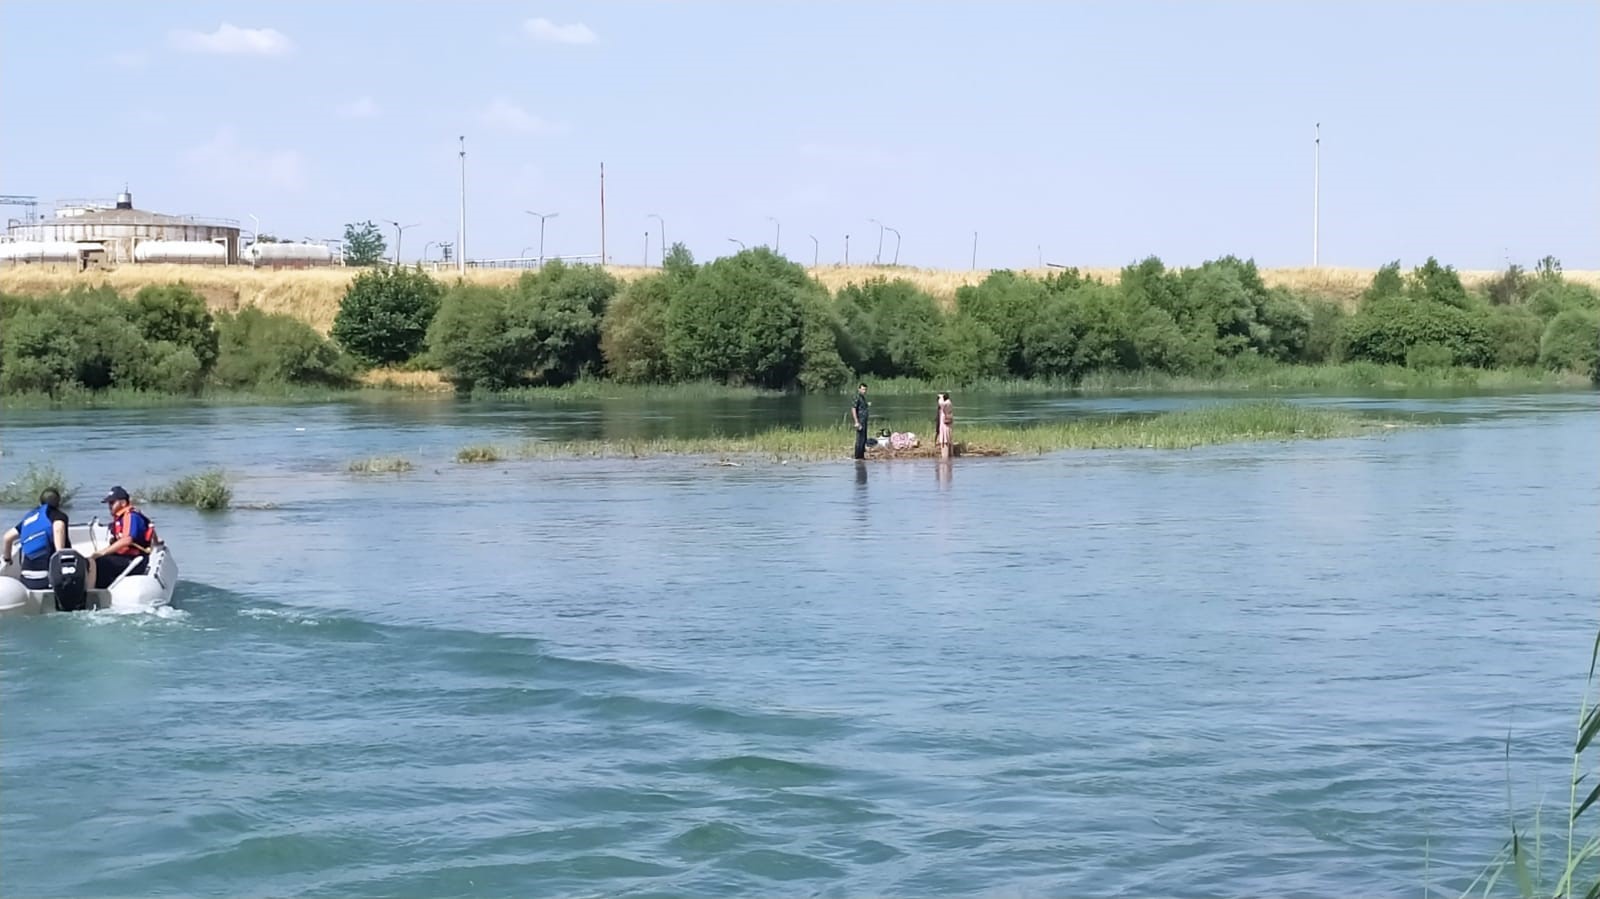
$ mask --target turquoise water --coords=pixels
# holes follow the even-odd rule
[[[161,616],[68,615],[0,622],[0,891],[7,895],[1297,895],[1419,895],[1425,882],[1458,893],[1506,839],[1507,780],[1519,809],[1545,800],[1551,833],[1564,805],[1571,739],[1594,632],[1600,552],[1600,402],[1590,393],[1521,396],[1304,398],[1419,417],[1435,425],[1354,440],[931,462],[712,465],[701,460],[520,462],[470,468],[449,461],[460,445],[544,436],[621,435],[831,420],[838,404],[764,400],[685,409],[616,404],[538,407],[440,402],[4,414],[2,473],[51,455],[84,488],[79,517],[111,482],[140,486],[216,464],[235,472],[237,501],[265,505],[216,515],[152,508],[183,569],[182,612]],[[1150,411],[1204,399],[968,399],[961,420]],[[418,464],[404,476],[351,476],[348,460],[397,452]],[[912,420],[926,403],[890,398],[878,414]]]

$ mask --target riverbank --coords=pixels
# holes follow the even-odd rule
[[[83,287],[110,286],[126,298],[146,286],[163,286],[182,282],[201,294],[213,311],[235,311],[248,307],[291,315],[327,335],[346,290],[356,275],[367,269],[343,268],[274,271],[241,267],[149,265],[83,272],[71,266],[14,266],[0,269],[0,292],[42,295]],[[830,291],[880,277],[905,279],[950,308],[958,288],[979,284],[990,270],[946,270],[888,266],[861,266],[823,265],[806,271]],[[1262,283],[1337,302],[1349,310],[1372,281],[1374,269],[1325,267],[1261,269]],[[515,283],[525,269],[474,269],[464,273],[467,282],[480,286],[503,286]],[[608,266],[607,271],[624,282],[660,271],[652,267]],[[1494,271],[1460,271],[1462,284],[1472,290],[1502,275]],[[1565,271],[1565,280],[1600,289],[1600,271]],[[1085,268],[1082,273],[1114,285],[1120,278],[1119,268]],[[443,283],[453,283],[461,276],[452,270],[433,273]],[[1028,274],[1042,278],[1054,269],[1027,270]]]
[[[1407,424],[1399,419],[1364,416],[1349,412],[1296,405],[1281,400],[1220,405],[1145,416],[1113,416],[1014,426],[991,424],[956,427],[957,457],[1031,455],[1067,450],[1126,449],[1184,449],[1229,443],[1350,437],[1380,432]],[[853,435],[847,427],[777,428],[749,435],[722,437],[528,441],[514,447],[480,444],[462,448],[457,457],[460,464],[482,464],[517,459],[706,457],[719,460],[818,461],[849,458]],[[934,458],[937,454],[930,435],[919,437],[920,446],[909,450],[872,449],[870,459]]]
[[[1143,393],[1266,393],[1300,391],[1495,391],[1583,389],[1592,385],[1584,375],[1538,369],[1480,369],[1465,367],[1418,369],[1368,363],[1297,365],[1267,363],[1211,375],[1171,375],[1155,372],[1093,374],[1076,383],[1048,380],[986,379],[967,385],[952,385],[917,379],[872,379],[869,384],[873,397],[921,396],[948,390],[967,395],[1075,395],[1088,397]],[[454,395],[454,390],[437,372],[376,369],[364,373],[357,388],[283,385],[256,391],[206,390],[197,395],[118,389],[98,391],[72,390],[58,394],[22,393],[0,395],[0,403],[10,409],[79,408],[142,408],[195,405],[261,405],[373,400],[435,399]],[[667,384],[630,384],[589,378],[563,386],[474,393],[473,398],[528,403],[594,402],[611,400],[681,402],[784,396],[782,391],[707,382]]]

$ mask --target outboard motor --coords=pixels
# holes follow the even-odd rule
[[[59,550],[51,556],[49,568],[49,584],[54,594],[56,611],[81,611],[86,609],[88,604],[87,561],[75,550],[68,548]]]

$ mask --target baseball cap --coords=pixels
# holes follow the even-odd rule
[[[121,485],[112,487],[101,502],[109,503],[115,500],[121,500],[126,501],[130,500],[129,494]]]

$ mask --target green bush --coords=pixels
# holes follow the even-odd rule
[[[666,347],[674,377],[680,380],[710,380],[781,389],[796,384],[804,365],[805,299],[819,289],[801,267],[762,248],[755,248],[703,265],[688,284],[673,294],[667,314]]]
[[[600,337],[601,323],[617,286],[615,279],[596,266],[568,266],[555,260],[536,273],[525,274],[514,288],[499,289],[460,284],[447,292],[427,336],[430,354],[458,390],[496,390],[529,385],[558,386],[601,370]]]
[[[76,383],[77,351],[70,314],[61,308],[23,308],[17,303],[0,327],[0,390],[7,393],[36,392],[55,394],[64,386]]]
[[[214,375],[217,382],[228,387],[251,388],[269,385],[306,385],[349,386],[354,376],[354,364],[335,344],[324,338],[308,325],[287,315],[264,312],[254,307],[248,307],[236,313],[224,313],[218,317],[219,355]]]
[[[674,287],[682,283],[666,273],[638,279],[625,286],[608,308],[601,324],[601,351],[607,373],[616,380],[637,383],[668,381],[671,375],[664,337],[668,309]]]
[[[133,300],[132,320],[147,341],[166,341],[180,348],[186,348],[197,363],[201,374],[209,372],[216,362],[219,351],[219,339],[214,320],[202,297],[182,283],[174,285],[147,286],[140,289]]]
[[[1450,349],[1453,364],[1479,366],[1487,365],[1493,356],[1485,317],[1451,305],[1403,296],[1392,296],[1368,300],[1357,313],[1346,321],[1343,337],[1347,359],[1404,365],[1412,348],[1424,344],[1436,344]]]
[[[399,268],[381,268],[361,273],[350,285],[342,299],[330,335],[346,350],[358,359],[370,364],[403,364],[423,349],[429,328],[437,311],[444,291],[439,283],[419,270]]]
[[[1406,357],[1406,367],[1419,370],[1447,368],[1453,364],[1454,355],[1450,347],[1435,343],[1425,343],[1412,346],[1408,351]]]
[[[1441,303],[1460,309],[1466,309],[1469,304],[1468,295],[1453,267],[1442,265],[1431,255],[1423,265],[1414,269],[1407,280],[1406,294],[1415,299]]]
[[[987,325],[977,319],[959,313],[944,318],[937,338],[931,364],[931,377],[949,385],[965,385],[979,379],[1003,375],[1006,369],[1002,357],[1001,341]]]
[[[810,391],[833,390],[842,387],[852,380],[853,372],[843,361],[838,349],[844,325],[837,308],[825,290],[818,285],[802,291],[801,298],[802,321],[801,326],[800,368],[797,380],[798,387]]]
[[[1488,301],[1494,305],[1511,305],[1525,302],[1537,285],[1537,280],[1515,264],[1510,264],[1506,270],[1486,285],[1485,291]]]
[[[1375,275],[1371,283],[1362,296],[1363,303],[1384,298],[1401,296],[1405,288],[1405,281],[1401,272],[1400,263],[1396,260],[1381,267]]]
[[[1486,322],[1492,353],[1492,364],[1497,367],[1513,367],[1532,366],[1538,362],[1541,338],[1546,323],[1523,307],[1498,306],[1491,311]]]
[[[1570,308],[1554,317],[1545,330],[1540,343],[1539,363],[1550,370],[1583,372],[1592,376],[1600,367],[1600,313]]]
[[[1552,277],[1542,277],[1529,299],[1528,307],[1534,314],[1547,321],[1568,310],[1600,310],[1600,294],[1585,286],[1564,281],[1558,274]]]
[[[1310,318],[1305,341],[1300,360],[1311,363],[1339,362],[1343,357],[1344,347],[1341,336],[1348,314],[1336,302],[1316,301],[1309,305]]]
[[[1092,372],[1127,371],[1149,368],[1166,371],[1183,371],[1193,366],[1200,351],[1185,336],[1167,312],[1113,288],[1089,282],[1075,289],[1056,293],[1042,307],[1025,334],[1025,354],[1028,370],[1033,376],[1076,380]]]
[[[843,348],[857,370],[881,378],[902,377],[923,378],[930,375],[942,322],[941,312],[935,299],[906,280],[877,278],[860,285],[850,284],[840,290],[837,299],[845,324],[846,335]]]
[[[1024,335],[1049,295],[1044,285],[1036,279],[1007,270],[994,271],[978,285],[958,288],[956,295],[956,307],[960,314],[986,326],[998,340],[1002,372],[1021,377],[1028,376],[1027,363],[1023,353]]]

